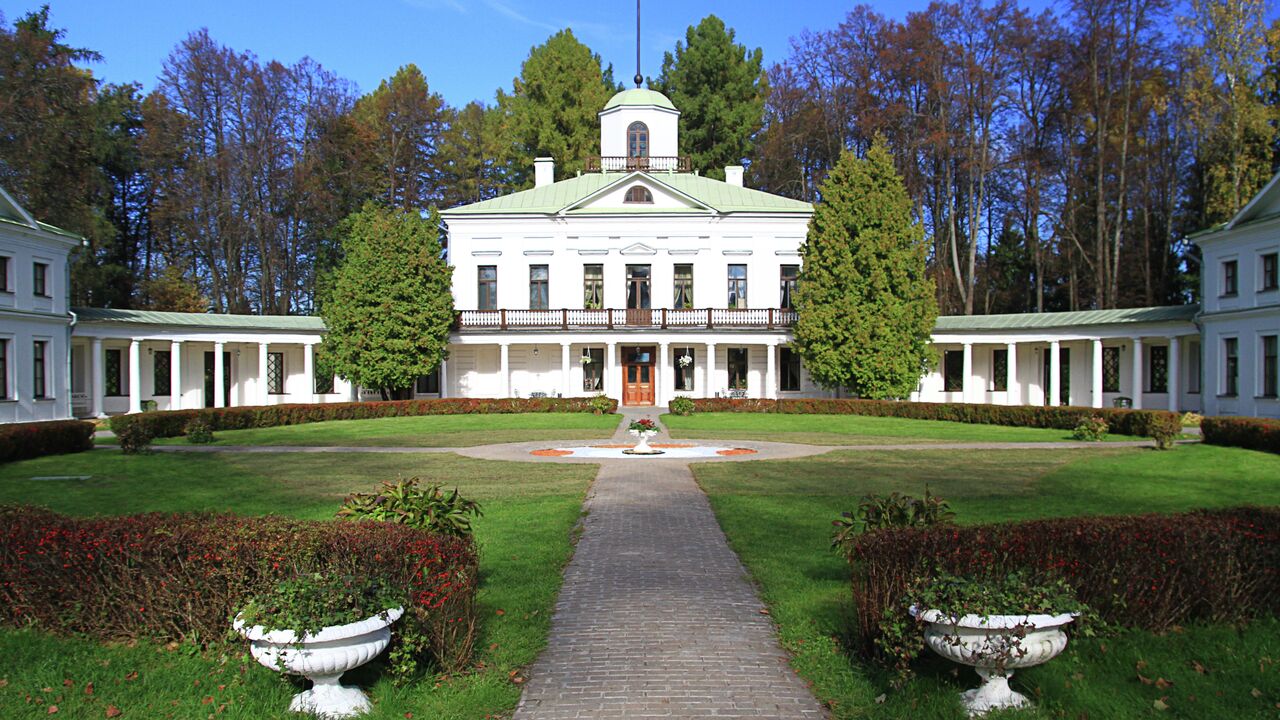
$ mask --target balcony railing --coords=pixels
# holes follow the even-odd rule
[[[588,156],[585,162],[585,171],[590,172],[617,172],[641,170],[648,172],[691,172],[691,161],[689,156],[665,156],[643,157],[608,156]]]
[[[589,329],[774,329],[791,327],[796,322],[796,311],[788,309],[707,309],[570,309],[548,310],[466,310],[459,312],[457,326],[458,330]]]

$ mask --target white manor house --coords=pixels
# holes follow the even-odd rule
[[[812,382],[791,343],[793,300],[811,205],[744,187],[742,167],[727,167],[724,182],[701,176],[678,153],[679,112],[663,94],[633,88],[616,94],[600,113],[600,157],[589,159],[588,172],[556,180],[553,158],[535,160],[535,188],[445,211],[458,320],[445,361],[414,388],[417,397],[512,397],[609,395],[626,405],[663,406],[676,396],[774,398],[832,396]],[[1280,246],[1280,187],[1275,179],[1231,222],[1194,237],[1203,251],[1203,305],[1053,313],[939,317],[932,337],[939,361],[911,396],[914,401],[1150,408],[1279,417],[1277,348],[1280,320],[1277,256]],[[68,308],[67,256],[78,240],[32,218],[5,194],[0,205],[0,422],[100,416],[144,410],[346,401],[373,397],[339,378],[315,376],[314,352],[325,331],[321,319]]]

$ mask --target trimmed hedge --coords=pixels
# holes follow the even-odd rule
[[[111,420],[112,431],[120,435],[128,425],[139,425],[149,431],[151,438],[177,437],[185,434],[187,426],[194,420],[200,419],[213,431],[260,428],[328,421],[436,415],[537,413],[595,413],[592,397],[578,398],[486,399],[458,398],[316,404],[294,404],[191,410],[164,411],[114,416]],[[616,412],[617,402],[611,400],[607,412]]]
[[[67,420],[0,425],[0,462],[30,459],[50,455],[79,452],[94,449],[93,437],[96,427],[91,421]]]
[[[1200,425],[1204,443],[1209,444],[1237,447],[1280,454],[1280,420],[1240,417],[1205,417]]]
[[[301,572],[372,577],[404,590],[410,601],[404,622],[414,622],[427,639],[428,652],[443,668],[462,668],[470,652],[475,626],[475,598],[478,576],[476,552],[471,542],[384,522],[303,521],[277,517],[244,517],[222,514],[151,514],[76,519],[31,506],[0,506],[0,620],[15,627],[33,624],[54,632],[85,634],[96,638],[216,641],[229,635],[231,614],[249,597]]]
[[[860,536],[850,551],[860,651],[871,656],[885,616],[907,619],[901,603],[911,580],[941,570],[954,575],[1005,575],[1014,571],[1058,574],[1077,592],[1077,597],[1108,622],[1160,632],[1189,621],[1236,622],[1275,612],[1280,603],[1280,508],[1246,507],[1165,515],[1066,518],[976,526],[876,530]]]
[[[1100,417],[1105,420],[1111,433],[1134,436],[1157,437],[1162,434],[1175,439],[1181,432],[1181,414],[1158,410],[1101,409],[1071,406],[1057,407],[1015,406],[957,403],[933,403],[848,399],[693,399],[695,412],[726,412],[853,415],[946,421],[979,424],[1072,430],[1091,417]]]

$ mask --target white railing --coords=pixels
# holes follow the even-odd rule
[[[796,311],[788,309],[764,308],[732,309],[707,308],[703,309],[571,309],[549,310],[463,310],[458,313],[457,327],[461,330],[486,329],[589,329],[644,328],[664,329],[757,328],[766,329],[791,327],[796,321]]]

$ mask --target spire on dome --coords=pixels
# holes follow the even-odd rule
[[[634,77],[634,81],[637,88],[640,88],[643,80],[641,72],[640,44],[641,40],[640,11],[640,0],[636,0],[636,73]]]

